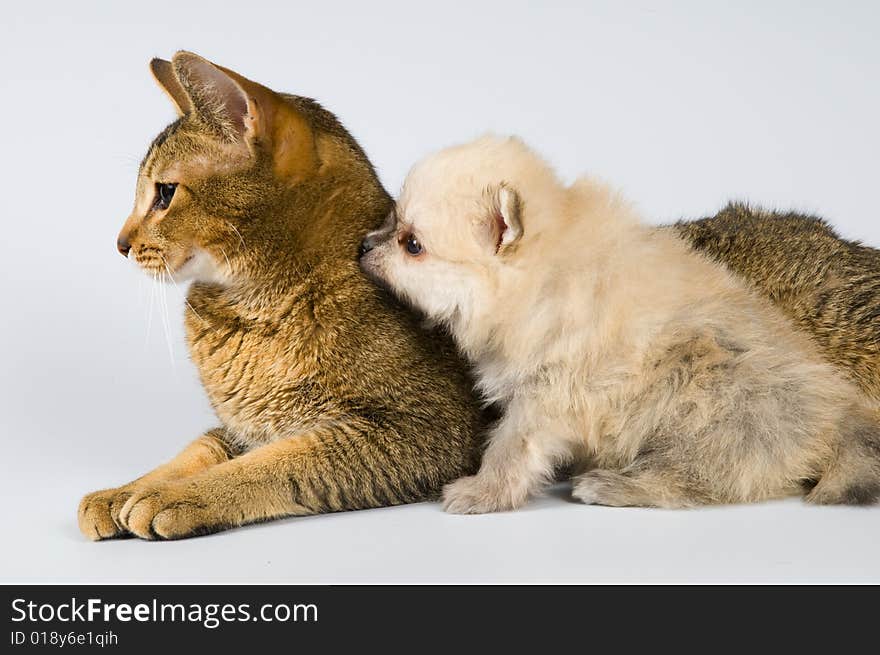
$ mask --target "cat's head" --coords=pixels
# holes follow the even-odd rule
[[[139,168],[134,207],[118,236],[117,249],[153,277],[220,282],[248,274],[260,258],[267,260],[273,243],[282,251],[296,226],[278,224],[286,220],[278,207],[308,203],[310,194],[303,192],[327,166],[327,160],[359,165],[364,172],[373,172],[361,150],[331,114],[309,99],[282,95],[191,53],[178,51],[170,62],[155,58],[149,65],[154,77],[173,102],[180,116],[153,141]]]

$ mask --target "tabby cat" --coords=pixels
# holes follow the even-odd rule
[[[220,423],[190,444],[176,458],[131,483],[85,496],[79,508],[79,528],[92,540],[131,534],[148,539],[176,539],[280,517],[414,502],[438,496],[443,484],[476,467],[483,421],[467,371],[447,337],[422,331],[414,318],[363,277],[356,262],[361,236],[382,221],[393,205],[362,150],[334,116],[309,99],[277,93],[190,53],[178,52],[171,61],[153,60],[150,69],[181,115],[154,140],[139,169],[134,210],[120,232],[117,248],[153,277],[191,280],[185,318],[187,345]]]
[[[134,210],[119,235],[118,249],[154,277],[192,280],[185,309],[187,344],[220,424],[195,440],[172,460],[127,485],[86,495],[79,507],[79,526],[91,540],[133,535],[148,539],[178,539],[278,517],[382,506],[437,498],[444,484],[477,470],[488,413],[480,412],[467,369],[446,336],[423,331],[415,318],[363,277],[357,266],[357,249],[365,233],[381,224],[393,204],[361,148],[335,117],[310,99],[274,92],[191,53],[179,52],[170,61],[152,60],[151,72],[177,108],[180,117],[157,136],[140,166]],[[843,241],[816,220],[792,216],[778,217],[734,207],[711,219],[671,226],[694,244],[730,266],[769,296],[869,393],[880,397],[877,315],[880,310],[880,256],[876,251]]]

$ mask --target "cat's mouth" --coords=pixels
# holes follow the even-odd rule
[[[155,278],[163,279],[167,277],[172,279],[184,272],[184,270],[195,258],[195,253],[190,253],[178,264],[172,267],[164,256],[158,253],[147,253],[143,256],[135,257],[135,261],[142,271]]]
[[[228,282],[230,269],[219,269],[215,260],[205,251],[198,247],[192,247],[179,261],[172,263],[175,258],[166,256],[163,252],[140,252],[134,260],[138,267],[148,275],[158,280],[178,284],[193,280],[218,284],[224,284]]]

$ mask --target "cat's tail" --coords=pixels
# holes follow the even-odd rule
[[[846,417],[846,423],[840,427],[839,439],[834,455],[816,485],[806,497],[806,501],[817,504],[841,504],[864,505],[877,503],[880,499],[880,412],[861,406],[856,406]]]

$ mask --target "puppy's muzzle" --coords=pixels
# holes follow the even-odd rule
[[[381,235],[375,234],[368,234],[363,240],[360,245],[359,252],[359,257],[363,257],[367,253],[374,249],[378,244],[381,239]]]

